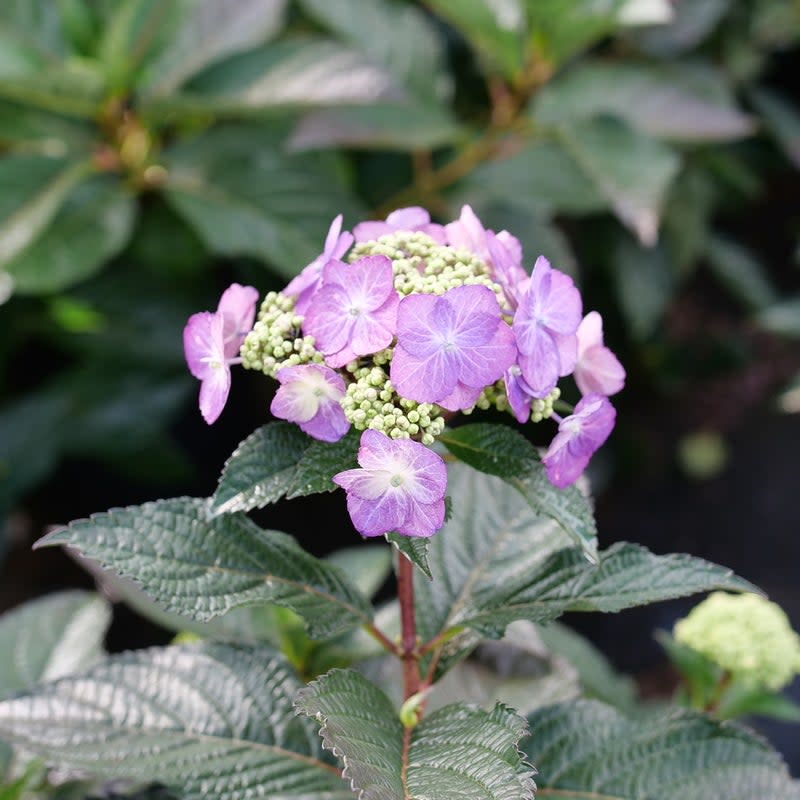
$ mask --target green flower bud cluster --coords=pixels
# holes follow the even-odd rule
[[[426,445],[430,445],[443,432],[445,424],[441,408],[433,404],[421,403],[399,397],[394,389],[384,366],[388,361],[387,350],[373,356],[382,362],[361,366],[356,361],[347,366],[353,377],[353,382],[348,385],[345,397],[340,401],[346,417],[357,430],[376,429],[395,439],[414,437]]]
[[[787,685],[800,670],[800,637],[793,631],[786,615],[779,606],[755,594],[734,595],[716,591],[693,609],[687,617],[677,622],[673,632],[676,640],[709,658],[738,679],[754,687],[766,688],[776,691]]]
[[[503,380],[502,379],[482,390],[473,408],[463,411],[464,414],[471,414],[475,409],[486,410],[493,408],[500,412],[511,411]],[[531,404],[529,421],[536,423],[552,417],[554,402],[560,398],[561,390],[556,386],[548,396],[542,399],[534,399]]]
[[[491,279],[489,266],[471,252],[438,244],[432,238],[421,232],[400,232],[383,236],[376,240],[356,244],[349,255],[350,262],[369,255],[384,255],[392,261],[395,288],[402,296],[414,293],[442,294],[452,288],[464,285],[485,285],[495,293],[501,306],[505,307],[506,303],[502,288]]]
[[[294,314],[295,299],[276,292],[271,292],[266,295],[261,305],[257,321],[246,337],[240,349],[242,364],[245,368],[256,370],[274,378],[278,370],[284,367],[312,363],[323,363],[323,356],[314,346],[314,337],[303,336],[300,329],[304,317]]]

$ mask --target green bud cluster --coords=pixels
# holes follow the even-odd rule
[[[735,678],[754,687],[767,688],[776,691],[787,685],[800,670],[800,637],[793,631],[786,615],[778,605],[752,593],[736,595],[716,591],[694,608],[687,617],[676,622],[673,633],[677,641],[704,655],[730,673]]]
[[[301,328],[303,317],[294,313],[295,299],[276,292],[270,292],[265,297],[260,308],[257,321],[246,337],[240,349],[242,364],[245,368],[256,370],[274,378],[278,370],[284,367],[312,363],[323,363],[323,356],[314,346],[314,338],[302,335]]]
[[[501,286],[492,280],[489,267],[485,262],[469,251],[439,244],[426,234],[419,232],[398,232],[383,236],[373,241],[362,242],[355,245],[348,257],[351,263],[362,257],[372,255],[384,255],[392,261],[395,289],[402,295],[421,293],[442,295],[449,289],[464,285],[485,285],[495,293],[501,306],[505,307],[506,302]]]
[[[502,378],[482,391],[473,407],[462,412],[470,415],[475,409],[486,410],[493,408],[500,412],[511,411],[504,382]],[[548,396],[542,399],[534,399],[531,404],[529,421],[536,423],[551,417],[553,413],[555,401],[560,398],[561,390],[556,386]]]
[[[340,401],[347,419],[358,430],[373,429],[381,431],[393,439],[414,438],[429,446],[444,429],[445,424],[441,408],[433,404],[421,403],[399,397],[393,387],[385,367],[388,362],[389,350],[373,355],[373,363],[361,367],[358,362],[353,362],[346,368],[352,373],[353,382],[348,385],[345,397]]]

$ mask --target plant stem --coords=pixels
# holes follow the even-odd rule
[[[402,636],[401,647],[401,655],[403,663],[404,701],[408,699],[419,691],[420,681],[414,604],[413,565],[406,557],[400,554],[398,565],[398,598],[400,603]]]
[[[402,652],[398,645],[387,637],[378,627],[373,624],[364,625],[366,632],[382,645],[386,651],[402,658]]]

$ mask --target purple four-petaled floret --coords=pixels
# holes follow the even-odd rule
[[[394,440],[379,431],[368,429],[362,434],[358,454],[360,468],[343,471],[333,476],[332,481],[346,490],[349,515],[356,529],[364,536],[377,536],[392,532],[414,537],[427,537],[432,535],[444,524],[445,508],[444,498],[447,484],[447,472],[442,458],[427,447],[410,439]]]

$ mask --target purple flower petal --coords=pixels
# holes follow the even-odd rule
[[[440,297],[429,295],[410,295],[400,302],[397,321],[397,340],[390,375],[393,384],[401,396],[421,402],[446,403],[445,407],[454,410],[472,405],[483,387],[498,380],[515,359],[516,349],[511,331],[502,319],[501,310],[493,292],[484,286],[470,285],[453,288]],[[473,398],[467,405],[454,405],[467,402],[467,398]],[[478,388],[477,394],[465,387]]]
[[[618,392],[623,388],[626,375],[625,370],[611,350],[604,346],[603,339],[602,317],[595,310],[585,316],[577,329],[577,354],[574,378],[582,395],[597,393],[609,396]]]
[[[188,367],[193,376],[201,380],[201,386],[199,403],[202,416],[208,424],[212,424],[219,416],[226,402],[231,383],[230,370],[226,357],[223,333],[224,327],[224,318],[221,312],[198,312],[189,318],[183,332],[184,352]]]
[[[594,453],[606,440],[614,427],[616,411],[606,397],[598,394],[590,394],[579,401],[572,415],[565,418],[559,423],[559,430],[542,460],[549,480],[557,487],[563,488],[572,484],[580,477]]]
[[[354,228],[355,242],[373,241],[385,235],[392,234],[398,231],[420,231],[428,235],[440,244],[445,244],[445,235],[444,228],[440,225],[430,222],[430,216],[425,209],[418,207],[400,208],[389,214],[385,221],[367,221],[357,224]]]
[[[326,238],[323,252],[302,270],[283,290],[283,294],[296,297],[295,311],[299,314],[304,314],[314,294],[321,284],[323,279],[322,273],[325,266],[331,259],[341,259],[353,243],[355,237],[349,232],[341,233],[343,215],[339,214],[332,222]]]
[[[393,440],[378,431],[368,429],[362,434],[358,457],[360,468],[344,471],[333,476],[332,480],[346,490],[349,513],[356,529],[364,536],[376,536],[393,531],[410,536],[431,536],[444,522],[444,497],[447,481],[446,468],[441,458],[423,445],[408,439]]]
[[[307,434],[319,440],[331,442],[337,441],[343,437],[350,427],[339,401],[345,395],[345,385],[343,379],[331,369],[321,365],[310,364],[283,368],[277,372],[276,376],[281,385],[277,391],[270,407],[271,413],[276,417],[296,423]]]
[[[252,329],[255,320],[256,306],[259,295],[257,290],[251,286],[244,286],[234,283],[225,290],[220,299],[217,310],[224,317],[223,336],[225,344],[225,354],[228,359],[238,357],[241,345],[248,332]]]
[[[326,363],[333,367],[340,367],[357,357],[374,353],[388,346],[394,337],[399,296],[394,288],[391,261],[384,256],[368,256],[348,265],[336,260],[330,260],[323,270],[323,285],[317,291],[307,309],[303,327],[305,332],[315,338],[316,347],[326,356]]]

